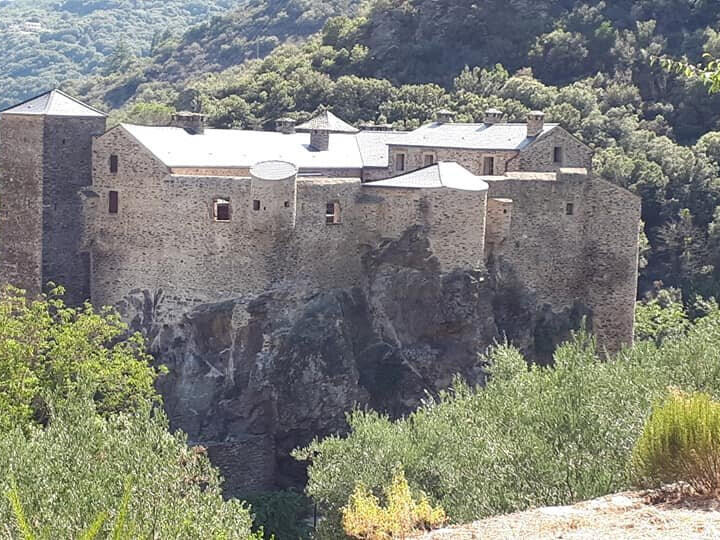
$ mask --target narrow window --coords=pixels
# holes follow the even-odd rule
[[[574,204],[572,203],[567,203],[566,206],[566,215],[568,215],[569,216],[574,214]]]
[[[117,173],[119,164],[118,156],[114,154],[110,156],[109,164],[111,173]]]
[[[290,206],[290,202],[289,201],[285,201],[284,203],[284,207],[287,208],[291,207]]]
[[[483,161],[483,174],[487,176],[495,175],[494,157],[485,157]]]
[[[329,202],[326,206],[326,224],[340,224],[340,207],[339,203],[335,202]]]
[[[396,170],[399,171],[404,171],[405,169],[405,155],[404,153],[400,153],[396,155]]]
[[[230,201],[226,199],[217,198],[214,202],[214,210],[213,212],[215,221],[230,221]]]
[[[254,200],[253,203],[253,210],[255,211],[259,211],[260,209],[260,200]]]
[[[563,156],[562,147],[554,147],[553,156],[554,163],[562,163],[563,160]]]
[[[108,210],[110,214],[117,214],[119,209],[119,195],[117,191],[109,191],[109,203]]]
[[[435,159],[433,154],[425,154],[424,157],[424,165],[426,166],[430,166],[434,164]]]

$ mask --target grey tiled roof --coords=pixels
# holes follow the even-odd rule
[[[362,131],[356,134],[357,141],[363,164],[366,167],[376,167],[380,168],[388,166],[388,143],[400,140],[407,135],[407,132],[391,131]]]
[[[37,96],[17,105],[10,107],[0,112],[4,115],[9,114],[36,115],[59,116],[94,117],[103,117],[107,115],[81,102],[59,90],[56,89]]]
[[[342,120],[329,111],[325,111],[295,128],[300,131],[323,130],[335,133],[358,133],[357,129]]]
[[[265,180],[284,180],[292,177],[296,175],[298,171],[295,165],[291,163],[283,161],[272,160],[260,162],[252,166],[250,172],[253,177]]]
[[[488,184],[483,180],[455,162],[438,162],[436,164],[388,179],[362,184],[366,187],[422,189],[435,188],[447,188],[474,191],[488,190]]]
[[[527,137],[527,125],[516,123],[478,124],[458,123],[440,123],[434,122],[421,127],[411,132],[403,138],[391,143],[400,146],[420,146],[485,150],[521,150],[533,142],[537,137]],[[545,123],[542,134],[547,133],[559,125]]]

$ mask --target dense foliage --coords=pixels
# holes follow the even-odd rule
[[[160,410],[153,411],[147,405],[130,412],[117,413],[106,417],[97,414],[92,400],[82,394],[75,394],[54,410],[48,428],[33,427],[25,432],[18,428],[0,435],[0,538],[20,538],[21,529],[32,531],[37,538],[80,538],[96,526],[101,538],[132,538],[250,538],[251,516],[243,502],[223,500],[218,475],[202,449],[188,447],[184,435],[169,433],[166,419]]]
[[[0,291],[0,433],[46,420],[47,410],[45,399],[50,394],[58,400],[73,393],[77,388],[90,385],[96,390],[94,395],[98,410],[102,414],[133,410],[157,399],[154,383],[157,372],[151,365],[141,337],[137,335],[122,340],[127,329],[116,314],[108,310],[96,311],[88,305],[78,309],[67,307],[58,295],[29,301],[18,289],[6,288]]]
[[[264,530],[265,540],[305,540],[310,538],[313,510],[310,499],[303,494],[293,490],[270,492],[256,492],[240,497],[250,505],[254,517],[253,524],[253,530]]]
[[[327,514],[322,535],[333,539],[341,528],[341,510],[359,482],[378,495],[388,485],[398,465],[404,469],[412,490],[421,490],[446,510],[451,520],[465,522],[489,515],[537,506],[562,504],[593,497],[629,487],[632,481],[628,466],[634,445],[654,403],[666,394],[670,385],[688,391],[701,391],[720,398],[720,365],[716,359],[720,343],[720,313],[716,308],[696,322],[685,336],[667,337],[659,347],[652,341],[640,342],[611,361],[599,360],[593,341],[582,333],[555,351],[555,368],[529,367],[519,352],[508,346],[497,347],[490,353],[490,381],[484,389],[471,389],[458,381],[454,389],[405,418],[393,422],[379,413],[356,411],[349,416],[351,431],[347,437],[328,437],[297,453],[298,457],[310,460],[308,492]]]
[[[641,484],[656,486],[683,481],[689,483],[698,493],[715,494],[720,487],[720,402],[711,399],[710,395],[703,393],[683,394],[676,391],[663,402],[655,406],[633,451],[632,460],[633,473]]]

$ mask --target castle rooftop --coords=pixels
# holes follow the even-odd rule
[[[405,137],[406,132],[376,132],[342,133],[334,134],[328,151],[317,151],[311,147],[308,135],[303,133],[288,134],[271,131],[255,131],[228,129],[205,129],[202,134],[191,134],[179,127],[161,127],[120,124],[126,131],[165,165],[172,168],[222,168],[249,167],[260,161],[286,161],[296,164],[299,169],[327,169],[377,167],[388,167],[387,144]]]
[[[58,116],[85,117],[105,117],[106,114],[81,102],[59,90],[55,89],[44,93],[19,104],[6,109],[0,112],[3,115],[35,115]]]
[[[365,183],[362,187],[373,187],[419,189],[447,188],[470,191],[484,191],[489,189],[489,185],[480,177],[473,174],[456,162],[439,162],[432,165],[398,176],[388,179]]]
[[[522,150],[538,138],[527,136],[527,124],[521,123],[498,123],[494,124],[454,123],[434,122],[423,126],[409,133],[403,138],[390,144],[410,146],[452,148],[476,150]],[[545,123],[540,135],[544,135],[559,125]]]

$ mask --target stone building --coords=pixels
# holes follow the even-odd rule
[[[502,123],[502,112],[490,110],[481,124],[453,123],[451,112],[443,110],[436,121],[407,133],[374,128],[359,131],[327,111],[296,127],[291,119],[279,118],[275,132],[208,129],[201,115],[180,112],[166,128],[121,124],[105,132],[105,115],[55,90],[3,112],[0,118],[0,278],[36,293],[49,280],[66,285],[74,303],[89,297],[95,305],[123,305],[134,291],[163,292],[155,318],[171,322],[199,305],[235,298],[250,298],[285,284],[306,291],[357,286],[365,281],[362,259],[366,249],[420,227],[441,272],[462,268],[510,272],[550,311],[585,309],[602,345],[613,351],[631,341],[636,287],[640,201],[635,195],[590,175],[591,150],[558,125],[545,123],[542,112],[532,112],[524,124]]]

